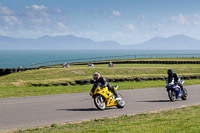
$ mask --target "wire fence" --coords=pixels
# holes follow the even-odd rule
[[[61,64],[68,63],[76,63],[91,62],[104,61],[109,60],[126,59],[141,59],[145,58],[143,59],[152,58],[199,58],[200,56],[200,54],[140,54],[136,55],[130,55],[114,56],[101,57],[85,58],[73,59],[63,60],[53,61],[38,63],[30,65],[29,68],[37,68],[43,66],[48,66]]]

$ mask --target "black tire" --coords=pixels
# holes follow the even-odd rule
[[[100,110],[105,110],[106,106],[106,103],[104,97],[101,95],[95,95],[94,98],[94,103],[96,107]]]
[[[122,99],[118,101],[117,100],[117,104],[116,107],[119,108],[123,108],[125,105],[125,101],[122,95],[118,94],[118,97]]]
[[[183,90],[183,96],[180,98],[183,100],[187,100],[187,98],[188,94],[186,89],[184,87]]]
[[[84,85],[84,80],[75,80],[76,85],[77,84]]]
[[[176,99],[176,92],[174,90],[170,89],[168,90],[168,94],[170,101],[174,102]]]

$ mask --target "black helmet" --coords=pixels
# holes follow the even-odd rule
[[[168,75],[171,76],[173,75],[173,70],[171,69],[170,68],[167,72]]]

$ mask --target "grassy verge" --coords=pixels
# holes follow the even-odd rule
[[[193,58],[144,58],[130,59],[115,59],[111,60],[99,61],[94,61],[91,63],[99,62],[97,63],[102,62],[107,62],[108,63],[112,61],[112,62],[119,61],[200,61],[200,58],[195,58],[197,57]],[[56,65],[51,65],[48,67],[62,67],[63,65],[64,64],[60,64]],[[76,65],[81,64],[83,63],[75,63]],[[88,63],[90,63],[89,61]]]
[[[26,86],[20,87],[0,87],[0,98],[13,97],[18,97],[31,96],[48,95],[59,94],[72,93],[89,92],[92,86],[93,85],[86,85],[80,86],[82,85],[77,85],[75,86],[57,86],[39,87]],[[112,83],[112,82],[109,84],[113,85],[117,84],[119,86],[119,90],[130,89],[146,88],[163,87],[163,89],[165,85],[165,81],[145,81],[143,82],[128,82]],[[187,80],[184,85],[191,85],[200,84],[200,80],[198,79],[194,79],[192,80]]]
[[[167,76],[166,71],[171,68],[172,69],[181,76],[200,75],[200,64],[172,64],[174,65],[168,64],[114,64],[114,68],[108,68],[107,64],[103,65],[95,65],[95,68],[88,68],[87,65],[73,65],[69,68],[57,68],[34,70],[29,70],[24,72],[20,72],[7,75],[0,77],[0,98],[7,97],[33,96],[44,95],[59,94],[68,93],[85,92],[90,91],[91,85],[81,86],[80,85],[74,86],[60,86],[38,87],[34,87],[30,84],[55,84],[72,82],[72,84],[76,80],[87,80],[92,79],[93,72],[99,72],[103,77],[108,78],[124,78],[147,77],[160,77]],[[145,82],[131,82],[117,83],[120,87],[120,89],[127,89],[144,88],[159,87],[164,86],[165,83],[162,81],[147,81]],[[199,58],[175,58],[171,59],[142,59],[145,60],[162,60],[160,61],[169,60],[183,60],[185,61],[200,60]],[[200,84],[199,82],[200,80],[192,80],[188,83],[193,84]],[[115,83],[110,83],[113,84]]]
[[[92,132],[99,132],[103,133],[108,132],[119,132],[119,133],[123,132],[127,132],[134,133],[132,132],[142,133],[146,132],[151,133],[172,133],[170,132],[177,133],[181,132],[188,133],[195,133],[200,132],[200,106],[193,106],[189,107],[185,107],[177,109],[174,109],[166,111],[162,111],[158,113],[145,113],[132,116],[128,116],[126,115],[115,118],[107,119],[96,119],[91,121],[87,121],[76,124],[70,124],[60,125],[52,124],[51,127],[40,128],[24,130],[24,131],[21,130],[17,132],[39,132],[43,133],[56,132],[65,132],[70,133],[81,132],[85,133]]]
[[[200,65],[198,64],[177,64],[175,65],[157,64],[116,64],[114,68],[108,68],[107,65],[98,65],[97,64],[95,68],[89,68],[86,66],[73,66],[70,68],[56,68],[48,69],[32,70],[23,72],[15,73],[13,74],[0,77],[0,86],[28,86],[31,84],[48,84],[64,82],[72,82],[76,80],[87,79],[92,79],[92,76],[94,72],[100,72],[103,77],[108,78],[123,78],[144,77],[156,77],[167,76],[166,71],[171,68],[177,73],[181,76],[184,75],[200,75]]]

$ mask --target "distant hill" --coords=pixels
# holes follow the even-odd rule
[[[108,41],[96,42],[87,38],[76,37],[76,36],[71,35],[68,35],[64,36],[43,36],[39,38],[35,39],[29,38],[13,38],[4,36],[0,36],[0,49],[58,49],[79,50],[121,50],[125,49],[132,50],[200,50],[200,40],[195,39],[184,35],[177,35],[165,38],[161,37],[156,37],[149,40],[143,43],[131,45],[122,45],[117,42],[113,41]]]
[[[121,45],[119,43],[112,41],[96,42],[89,39],[85,38],[76,37],[72,35],[68,35],[66,36],[53,36],[55,37],[47,36],[43,36],[37,39],[32,39],[18,38],[14,38],[2,36],[0,36],[0,49],[66,49],[73,50],[80,49],[78,50],[85,49],[91,50],[95,49],[95,50],[99,49],[103,50],[110,49],[120,49],[121,47]]]
[[[130,45],[130,49],[134,49],[151,50],[198,50],[196,49],[200,50],[200,40],[195,39],[184,35],[177,35],[173,36],[165,38],[161,37],[157,37],[150,39],[150,40],[143,43],[138,44],[134,45]]]

